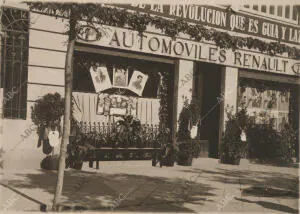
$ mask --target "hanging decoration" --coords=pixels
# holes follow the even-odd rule
[[[85,20],[90,23],[89,28],[93,28],[93,23],[119,27],[128,27],[139,32],[140,35],[145,31],[148,25],[151,25],[160,30],[165,34],[175,39],[180,32],[189,35],[192,40],[193,39],[199,42],[204,40],[209,41],[213,41],[220,49],[232,49],[233,51],[240,48],[244,48],[255,49],[272,55],[288,53],[289,57],[298,59],[300,56],[300,50],[295,47],[291,47],[287,45],[280,43],[280,41],[272,42],[268,43],[256,38],[232,36],[227,32],[222,32],[214,29],[210,29],[201,24],[192,24],[182,19],[175,19],[171,20],[158,16],[151,15],[148,13],[142,13],[129,11],[125,9],[120,9],[115,7],[103,6],[103,4],[90,4],[59,3],[29,2],[28,3],[31,9],[41,11],[54,16],[59,17],[68,18],[70,9],[74,10],[78,20]],[[89,30],[84,26],[80,26],[77,22],[77,37],[84,38]],[[101,29],[94,28],[94,39],[99,39],[103,33]]]
[[[167,84],[168,77],[168,73],[166,72],[160,72],[158,73],[160,77],[158,92],[157,96],[159,99],[160,104],[159,113],[159,132],[160,130],[159,137],[159,141],[165,144],[166,143],[167,143],[169,139],[169,135],[170,131],[168,127],[168,121],[169,123],[168,116],[168,82]]]

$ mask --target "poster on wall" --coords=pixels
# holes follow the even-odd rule
[[[248,107],[253,108],[261,108],[262,104],[263,95],[262,92],[259,91],[255,88],[247,88],[248,96],[247,94],[248,100]]]
[[[285,128],[284,127],[288,122],[288,113],[283,112],[279,112],[278,120],[277,125],[278,125],[277,130],[281,131]]]
[[[284,92],[279,92],[280,94],[279,93],[278,104],[278,110],[281,111],[289,111],[289,102],[290,92],[286,91],[282,91]]]
[[[145,85],[148,79],[148,75],[146,75],[141,72],[136,70],[136,71],[133,72],[128,88],[129,89],[134,92],[140,96],[142,95]]]
[[[96,92],[98,93],[109,88],[111,88],[111,83],[106,66],[104,65],[100,65],[99,63],[95,63],[97,64],[91,66],[90,68],[90,72],[91,76],[95,89]]]
[[[263,108],[266,109],[272,109],[277,110],[277,91],[273,90],[268,90],[264,91]]]
[[[113,86],[115,87],[122,88],[126,88],[128,84],[128,70],[127,70],[120,68],[114,68],[113,71]]]
[[[104,93],[99,93],[98,95],[97,110],[97,114],[100,115],[109,115],[110,107],[110,103],[111,101],[109,95]]]
[[[126,115],[136,115],[136,112],[137,98],[120,95],[111,95],[104,93],[99,93],[98,97],[97,108],[97,114],[102,115],[111,115],[115,116]]]

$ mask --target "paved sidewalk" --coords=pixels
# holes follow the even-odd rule
[[[250,164],[244,161],[238,166],[219,164],[217,159],[200,158],[195,160],[191,167],[179,166],[158,168],[151,166],[151,161],[121,161],[100,162],[100,170],[90,169],[86,163],[82,171],[67,170],[65,174],[63,194],[63,201],[64,205],[78,209],[86,209],[102,211],[169,212],[269,212],[298,213],[298,168],[269,166],[257,164]],[[56,182],[56,172],[49,172],[37,169],[30,170],[8,170],[3,172],[1,182],[47,205],[51,208]],[[22,202],[25,211],[29,202],[25,200],[18,201],[18,210],[22,209]],[[7,210],[16,210],[15,206],[11,205]],[[6,188],[1,185],[1,189]],[[36,210],[40,209],[36,205]],[[2,194],[3,197],[8,197]]]

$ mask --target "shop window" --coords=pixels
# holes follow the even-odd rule
[[[290,122],[291,115],[291,111],[294,107],[290,101],[294,99],[293,95],[294,95],[292,88],[288,86],[279,84],[274,84],[267,82],[250,80],[246,79],[242,79],[240,84],[239,91],[239,104],[243,100],[246,104],[249,114],[256,123],[263,123],[263,120],[267,118],[268,119],[273,122],[274,127],[277,131],[281,131],[285,124]],[[265,118],[258,116],[259,114],[265,115]]]
[[[84,52],[75,52],[73,84],[73,94],[78,104],[78,108],[81,112],[79,117],[81,121],[101,121],[107,122],[112,120],[117,121],[116,115],[132,115],[140,120],[142,124],[158,125],[159,121],[159,112],[160,102],[158,98],[158,94],[160,89],[159,85],[161,80],[160,73],[168,73],[168,93],[172,94],[173,88],[173,65],[165,63],[161,63],[122,57]],[[172,96],[168,96],[168,104],[170,123],[171,125],[172,111]],[[110,116],[113,115],[113,120]]]
[[[2,27],[1,52],[1,88],[3,88],[3,117],[6,118],[26,119],[27,80],[28,70],[27,66],[28,62],[28,45],[29,41],[28,37],[29,17],[28,11],[4,7],[1,21]]]

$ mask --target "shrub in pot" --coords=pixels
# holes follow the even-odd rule
[[[273,121],[269,120],[265,114],[259,114],[262,118],[263,124],[252,124],[248,129],[247,133],[249,145],[249,157],[256,160],[264,162],[273,162],[283,164],[287,163],[291,163],[293,158],[296,156],[297,136],[297,132],[292,128],[292,123],[288,123],[284,124],[282,130],[278,131],[273,128]]]
[[[54,148],[50,145],[48,135],[51,130],[54,130],[60,132],[61,131],[60,122],[62,116],[64,112],[64,99],[58,93],[52,94],[48,93],[41,98],[37,100],[35,104],[30,108],[32,109],[31,116],[32,121],[36,125],[37,129],[38,138],[38,142],[37,146],[42,148],[43,154],[50,155]],[[48,156],[41,162],[41,166],[43,169],[47,169],[47,167],[50,167],[49,170],[55,169],[57,158],[56,156],[52,157]]]
[[[165,166],[169,166],[173,167],[176,160],[178,149],[171,143],[169,143],[164,146],[165,149],[163,149],[161,155],[159,159],[160,159],[160,167]]]
[[[187,98],[186,100],[185,98],[183,107],[181,112],[179,116],[179,127],[177,135],[177,140],[179,149],[177,157],[177,164],[180,165],[187,166],[191,166],[192,164],[193,158],[198,156],[198,154],[196,154],[200,149],[201,148],[197,148],[196,142],[193,142],[191,136],[191,126],[193,125],[197,125],[199,118],[198,120],[200,113],[200,108],[198,104],[195,100],[192,100],[190,104]],[[196,151],[194,150],[197,149]]]
[[[91,144],[88,138],[88,136],[82,133],[78,133],[76,136],[70,137],[70,142],[67,147],[67,150],[68,156],[66,159],[66,168],[71,167],[69,168],[73,168],[79,170],[82,168],[83,162],[85,159],[88,153],[89,147],[94,148]]]
[[[241,107],[237,113],[235,114],[232,113],[233,109],[232,109],[228,111],[227,109],[227,116],[228,120],[226,121],[225,132],[223,133],[222,140],[220,146],[220,161],[221,163],[238,165],[240,163],[240,159],[245,156],[247,152],[248,146],[247,142],[241,140],[242,128],[246,129],[248,119],[247,110],[245,106],[241,104]]]

